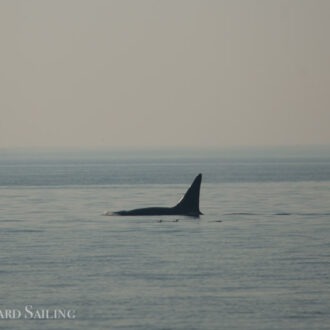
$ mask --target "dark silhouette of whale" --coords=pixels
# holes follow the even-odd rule
[[[184,215],[194,217],[198,217],[204,213],[200,213],[199,206],[200,186],[201,184],[202,174],[199,174],[194,180],[192,184],[185,194],[181,199],[178,204],[173,207],[154,207],[135,209],[127,211],[126,210],[118,211],[113,213],[114,215],[127,216],[138,216],[171,215]]]

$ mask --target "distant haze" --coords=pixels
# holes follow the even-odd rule
[[[243,0],[213,1],[175,0],[119,0],[115,1],[89,0],[28,1],[0,0],[0,40],[1,44],[0,67],[0,148],[15,147],[164,147],[181,146],[216,147],[244,145],[291,145],[330,144],[330,0],[267,0],[263,1]]]

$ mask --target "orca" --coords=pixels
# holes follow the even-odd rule
[[[118,211],[113,213],[113,215],[128,216],[148,216],[171,215],[184,215],[194,217],[198,217],[203,214],[200,210],[199,207],[200,187],[202,178],[202,174],[199,174],[194,180],[190,187],[185,194],[180,200],[178,204],[173,207],[153,207],[136,209],[125,211],[127,210]]]

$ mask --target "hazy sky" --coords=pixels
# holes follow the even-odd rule
[[[116,0],[27,0],[0,0],[0,147],[62,146],[99,147],[122,147],[203,146],[214,147],[245,145],[330,144],[330,1],[310,0],[230,0],[226,1],[206,0]]]

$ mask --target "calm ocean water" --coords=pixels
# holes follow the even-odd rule
[[[0,150],[0,325],[0,329],[209,329],[329,329],[330,317],[330,149],[273,149],[267,150],[177,151],[66,151]],[[175,204],[199,172],[203,173],[200,208],[205,215],[198,219],[179,216],[126,217],[102,216],[103,212],[149,206],[171,206]],[[74,311],[75,318],[63,318],[38,317],[42,310],[48,310],[51,317],[55,310]],[[22,313],[18,319],[1,318],[6,309]],[[25,308],[32,309],[35,319],[31,319]]]

